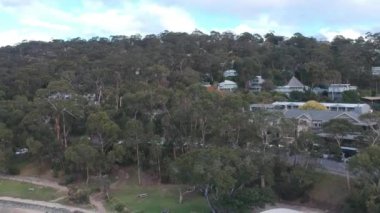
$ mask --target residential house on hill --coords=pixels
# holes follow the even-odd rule
[[[226,78],[233,77],[237,77],[238,75],[237,71],[232,69],[224,71],[223,75],[225,79]]]
[[[298,130],[301,131],[310,129],[316,131],[321,130],[323,124],[328,122],[333,119],[346,119],[351,123],[355,125],[360,126],[364,128],[367,128],[369,124],[360,120],[360,114],[353,112],[341,112],[337,111],[319,110],[305,110],[294,109],[290,110],[284,111],[284,117],[289,118],[296,119],[298,122]]]
[[[247,84],[248,89],[253,92],[261,92],[262,88],[262,84],[266,81],[261,77],[263,76],[257,76],[253,79],[248,81]]]
[[[300,82],[297,78],[293,76],[290,80],[287,85],[283,86],[279,86],[274,90],[280,93],[283,93],[289,96],[290,93],[294,91],[302,92],[306,92],[304,91],[310,89],[308,88],[310,87],[306,86]]]
[[[218,84],[218,90],[231,92],[237,89],[238,87],[236,83],[232,81],[228,80],[226,80]]]
[[[343,93],[346,91],[356,91],[357,89],[357,87],[356,86],[352,86],[349,84],[331,84],[328,89],[328,95],[331,100],[336,101],[342,100]]]

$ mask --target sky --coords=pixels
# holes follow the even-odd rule
[[[331,40],[337,35],[342,35],[349,38],[356,38],[368,32],[380,32],[380,17],[378,13],[380,9],[380,0],[0,0],[0,46],[14,45],[24,40],[35,40],[48,41],[54,39],[69,39],[79,37],[87,39],[95,36],[106,37],[113,35],[158,34],[165,30],[190,33],[196,29],[206,33],[214,30],[220,32],[229,31],[239,34],[244,32],[257,33],[263,35],[269,32],[289,37],[297,32],[325,40]]]

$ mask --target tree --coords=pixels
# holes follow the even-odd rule
[[[98,161],[98,155],[99,157],[98,151],[91,146],[87,141],[81,141],[79,143],[69,147],[65,152],[65,159],[73,165],[75,166],[73,167],[77,169],[80,171],[85,171],[86,177],[86,185],[87,183],[88,185],[90,172],[94,169],[95,169],[99,162]]]
[[[369,147],[364,151],[356,155],[349,163],[349,168],[353,175],[354,174],[357,180],[355,186],[356,189],[351,196],[348,201],[349,201],[348,205],[353,212],[361,212],[372,213],[379,212],[380,208],[380,202],[379,198],[380,188],[380,159],[379,157],[380,147],[376,145]]]
[[[342,142],[347,135],[360,131],[359,127],[356,126],[349,121],[345,119],[333,119],[328,122],[324,124],[323,125],[323,131],[328,134],[331,138],[335,140],[340,150],[342,143]]]
[[[93,143],[100,145],[100,149],[101,153],[105,154],[107,150],[111,147],[112,143],[116,140],[119,132],[119,128],[116,123],[112,121],[109,117],[106,112],[104,112],[100,111],[100,112],[91,113],[87,120],[87,128]]]
[[[134,119],[130,119],[127,123],[125,128],[124,135],[127,141],[131,144],[135,146],[136,155],[137,167],[138,178],[138,182],[141,186],[142,183],[141,178],[141,168],[140,149],[140,144],[144,142],[144,130],[143,125],[141,121]]]
[[[371,144],[369,145],[376,145],[380,139],[380,128],[378,128],[380,125],[380,112],[378,112],[374,111],[376,112],[364,114],[360,116],[360,119],[365,122],[367,123],[369,129],[367,130],[365,134],[363,134],[364,138]]]
[[[9,129],[7,127],[5,124],[0,122],[0,170],[3,170],[7,165],[7,163],[6,163],[9,159],[10,158],[12,149],[11,144],[13,136],[13,132]]]
[[[211,212],[238,212],[245,211],[253,207],[261,206],[271,201],[272,197],[269,188],[261,188],[257,183],[260,178],[259,167],[253,154],[236,149],[220,148],[213,148],[211,149],[203,149],[197,150],[187,153],[179,158],[173,165],[173,174],[176,180],[194,187],[202,192],[210,208]]]
[[[353,90],[348,90],[350,91],[344,91],[342,94],[342,102],[345,103],[359,103],[360,101],[360,96],[357,91]]]
[[[345,119],[333,119],[323,125],[323,129],[325,133],[329,134],[329,136],[333,138],[337,143],[341,157],[342,158],[344,157],[344,153],[342,151],[341,147],[343,139],[348,135],[356,132],[360,129],[347,120]],[[347,179],[347,186],[349,190],[351,188],[350,181],[350,177],[347,169],[346,177]]]
[[[310,101],[309,101],[304,104],[305,105],[300,106],[300,109],[305,110],[327,110],[326,106],[323,105],[316,101],[312,101],[314,100]]]

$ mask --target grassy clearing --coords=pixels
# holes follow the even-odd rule
[[[47,201],[52,200],[64,195],[60,192],[58,192],[54,189],[47,187],[40,186],[32,184],[14,181],[0,179],[0,196],[6,196],[27,199],[38,200]]]
[[[111,191],[111,200],[107,204],[108,211],[115,211],[115,206],[119,203],[123,204],[126,207],[132,212],[160,212],[165,209],[169,210],[169,212],[200,213],[209,212],[208,206],[203,197],[195,193],[191,194],[185,196],[182,204],[178,204],[179,198],[178,186],[174,185],[165,185],[167,184],[156,185],[138,186],[137,181],[136,174],[132,171],[128,173],[130,177],[125,184],[121,184]],[[146,193],[148,196],[144,198],[139,198],[138,195],[142,194]]]
[[[345,198],[348,196],[349,192],[347,186],[346,178],[341,176],[333,175],[325,173],[321,173],[313,189],[309,194],[311,199],[316,202],[323,204],[334,206],[339,206],[344,203]]]
[[[133,212],[160,212],[165,209],[167,209],[171,212],[181,212],[188,213],[192,212],[195,213],[208,212],[207,205],[202,197],[198,196],[186,197],[182,205],[178,203],[178,192],[176,186],[169,186],[165,185],[157,186],[146,186],[128,185],[128,184],[115,191],[112,195],[113,199],[108,204],[109,210],[114,210],[114,206],[118,203],[124,204],[127,208]],[[138,195],[146,192],[148,196],[144,198],[139,198]]]

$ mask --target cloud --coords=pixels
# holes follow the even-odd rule
[[[333,30],[326,28],[325,28],[320,30],[320,34],[325,37],[328,41],[332,41],[337,35],[341,35],[347,38],[355,39],[363,35],[363,33],[359,31],[352,29]]]
[[[67,31],[71,30],[71,27],[64,25],[60,24],[56,24],[43,21],[31,19],[22,19],[24,20],[20,20],[20,24],[21,23],[24,25],[32,27],[36,27],[45,28],[49,30]]]
[[[13,35],[13,38],[5,38],[5,40],[18,42],[24,39],[37,39],[40,34],[40,40],[55,38],[65,39],[79,37],[88,38],[94,36],[122,35],[159,33],[165,30],[187,32],[191,32],[197,28],[206,32],[211,30],[224,31],[230,30],[238,34],[246,31],[253,33],[265,34],[273,31],[277,34],[290,36],[297,32],[310,36],[323,36],[330,40],[338,33],[351,38],[371,30],[380,28],[380,16],[377,15],[380,10],[380,4],[375,0],[263,0],[193,0],[189,1],[175,0],[67,0],[63,3],[59,0],[0,0],[0,33],[2,38]],[[10,25],[4,18],[14,20]],[[7,28],[1,27],[3,23],[7,24]]]
[[[274,32],[281,35],[287,36],[291,36],[295,31],[294,32],[294,27],[290,25],[282,25],[276,21],[271,18],[268,14],[260,14],[256,20],[251,20],[245,21],[232,29],[232,31],[238,34],[245,33],[243,32],[257,33],[263,35],[264,35],[270,32]]]
[[[79,6],[72,10],[67,10],[57,7],[53,4],[48,4],[42,0],[30,0],[28,7],[15,4],[11,6],[3,0],[0,0],[0,12],[6,13],[10,16],[16,18],[18,26],[11,31],[8,31],[5,35],[15,34],[15,32],[27,31],[32,35],[44,35],[38,40],[49,40],[52,38],[72,38],[80,36],[86,38],[94,36],[126,35],[159,33],[165,30],[185,32],[192,32],[196,27],[196,23],[188,12],[176,6],[164,6],[148,1],[144,1],[134,2],[130,1],[120,2],[114,1],[113,5],[119,4],[118,6],[108,7],[111,2],[106,3],[100,0],[96,1],[83,0]],[[12,39],[7,39],[7,41],[14,41],[10,44],[26,39],[36,39],[36,36],[31,37],[26,34],[21,34],[15,37],[20,40]]]

